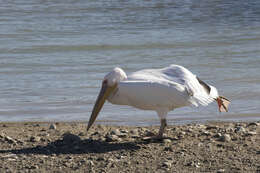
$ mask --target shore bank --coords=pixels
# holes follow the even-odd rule
[[[150,136],[158,133],[159,126],[141,127],[100,125],[95,125],[86,133],[86,123],[76,122],[69,123],[59,122],[55,123],[37,122],[21,122],[19,123],[0,123],[0,172],[141,172],[233,172],[260,172],[260,122],[209,122],[205,124],[192,124],[167,126],[164,140],[143,140],[143,137]]]

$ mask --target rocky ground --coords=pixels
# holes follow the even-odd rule
[[[157,133],[159,127],[137,127],[94,125],[87,134],[86,132],[86,123],[80,123],[0,123],[0,172],[104,172],[211,172],[260,172],[260,122],[246,122],[233,123],[213,122],[206,124],[193,124],[173,126],[168,126],[165,134],[166,138],[162,140],[143,140],[143,137],[152,135]]]

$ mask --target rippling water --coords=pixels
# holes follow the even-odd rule
[[[200,0],[130,1],[117,0],[113,1],[88,1],[66,0],[62,1],[52,0],[16,0],[12,1],[2,1],[0,9],[0,121],[51,121],[55,120],[70,121],[80,120],[87,121],[99,90],[103,76],[115,66],[120,66],[128,73],[145,68],[160,68],[172,64],[179,64],[188,68],[202,79],[218,88],[221,93],[233,101],[228,114],[218,114],[216,104],[212,104],[208,107],[178,109],[169,113],[168,118],[171,123],[212,120],[260,120],[260,108],[259,104],[260,90],[260,1],[256,0],[204,1]],[[160,122],[153,111],[142,111],[125,106],[118,106],[107,103],[99,116],[99,120],[130,125],[146,125]]]

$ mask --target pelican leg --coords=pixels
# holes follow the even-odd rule
[[[166,117],[169,110],[167,109],[158,109],[160,110],[156,110],[158,115],[160,119],[161,124],[158,135],[150,137],[145,137],[144,140],[158,139],[162,139],[163,137],[163,136],[165,129],[166,125],[167,127]]]
[[[159,139],[163,138],[163,134],[165,130],[165,128],[167,125],[166,119],[161,119],[160,122],[161,120],[161,124],[157,138]]]

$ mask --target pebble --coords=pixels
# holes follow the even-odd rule
[[[114,129],[116,130],[112,130],[110,133],[110,135],[115,135],[121,138],[123,138],[127,137],[127,133],[126,132],[128,131],[122,130],[121,131],[118,129]]]
[[[210,136],[211,136],[211,133],[209,131],[205,131],[201,133],[203,134],[201,135]]]
[[[244,135],[248,136],[252,136],[257,134],[257,132],[251,131],[248,132]]]
[[[107,142],[111,142],[120,140],[118,139],[120,138],[116,135],[106,135],[105,140]]]
[[[201,163],[199,162],[191,161],[193,162],[189,162],[186,166],[192,166],[198,168],[200,167]]]
[[[139,135],[138,134],[138,129],[133,129],[129,131],[131,132],[130,133],[135,136]]]
[[[85,133],[81,132],[80,131],[79,136],[84,136],[84,134]]]
[[[218,134],[214,135],[214,137],[219,138],[223,135],[220,133],[216,133]]]
[[[231,141],[231,138],[229,134],[225,134],[219,137],[219,141],[223,142],[227,142]]]
[[[112,135],[116,135],[117,136],[121,135],[121,131],[120,133],[119,129],[114,129],[116,130],[113,130],[109,133]]]
[[[198,142],[198,147],[202,147],[203,145],[204,144],[200,142],[199,144]]]
[[[206,129],[207,127],[205,125],[199,124],[196,126],[200,129]]]
[[[235,130],[236,133],[242,133],[246,132],[245,128],[241,126],[237,126]]]
[[[139,135],[131,135],[131,138],[139,138]]]
[[[169,161],[166,161],[162,163],[162,167],[170,168],[172,165]]]
[[[0,157],[2,158],[6,158],[17,159],[18,158],[16,154],[8,154]]]
[[[218,126],[208,126],[207,125],[206,130],[218,129]]]
[[[123,133],[128,133],[128,131],[124,129],[121,129],[120,132]]]
[[[225,172],[225,169],[220,169],[216,172],[218,173],[222,173]]]
[[[30,138],[30,142],[38,142],[42,139],[40,137],[36,136],[31,136]]]
[[[10,144],[13,144],[17,142],[12,138],[8,136],[5,136],[4,139],[6,141]]]
[[[173,152],[173,151],[172,147],[168,146],[169,147],[165,147],[164,150],[165,151],[169,151]]]
[[[49,127],[49,129],[54,130],[58,129],[57,128],[55,124],[51,124]]]
[[[169,139],[164,139],[163,142],[166,143],[170,143],[173,142]]]
[[[180,135],[185,136],[186,134],[186,132],[182,132],[184,131],[180,132]]]
[[[259,123],[253,122],[252,122],[247,125],[249,126],[259,126]]]
[[[90,167],[93,167],[94,165],[93,161],[89,161],[88,163]]]

